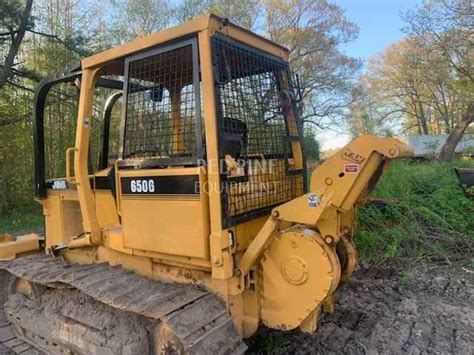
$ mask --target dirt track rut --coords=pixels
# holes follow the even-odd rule
[[[408,275],[392,269],[359,270],[353,275],[352,279],[339,290],[336,312],[332,315],[324,315],[320,322],[318,333],[312,336],[296,331],[285,333],[276,332],[268,329],[262,329],[250,342],[250,353],[277,352],[285,353],[344,354],[474,354],[474,274],[462,268],[436,268],[414,271]]]
[[[433,268],[413,271],[409,274],[392,269],[369,269],[357,271],[349,282],[339,290],[336,312],[332,315],[324,315],[320,322],[318,333],[312,336],[296,331],[285,333],[263,328],[249,342],[249,353],[300,353],[323,354],[468,354],[474,354],[474,274],[461,268]],[[7,344],[14,345],[10,349],[0,344],[0,354],[13,353],[33,354],[33,350],[9,333],[5,323],[0,318],[0,335],[12,337]]]

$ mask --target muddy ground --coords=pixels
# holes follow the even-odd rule
[[[336,313],[329,315],[323,315],[320,321],[318,331],[314,336],[295,331],[285,333],[264,328],[259,330],[258,334],[248,341],[249,353],[269,353],[352,354],[474,354],[474,273],[464,268],[456,267],[446,268],[433,267],[402,272],[392,268],[378,268],[360,269],[355,273],[350,281],[339,289]],[[31,349],[24,351],[21,344],[14,348],[22,351],[17,352],[0,345],[0,354],[40,354]]]
[[[314,336],[295,331],[284,333],[263,328],[248,343],[250,353],[303,353],[328,354],[474,354],[474,273],[465,268],[457,267],[442,268],[438,267],[424,268],[401,272],[393,268],[371,268],[358,270],[349,282],[339,289],[336,312],[331,315],[323,315],[320,321],[318,331]]]
[[[325,314],[321,316],[317,333],[311,336],[298,331],[284,332],[261,328],[256,336],[246,341],[249,346],[249,354],[261,353],[290,354],[297,353],[322,354],[474,354],[474,272],[462,267],[419,267],[406,271],[406,266],[402,268],[391,268],[381,267],[361,268],[355,272],[350,281],[342,286],[337,292],[337,303],[336,312],[331,315]],[[22,353],[12,351],[0,345],[0,354]],[[31,349],[22,354],[39,354]]]

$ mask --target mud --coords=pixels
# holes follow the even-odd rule
[[[21,337],[38,344],[44,352],[54,354],[67,353],[66,348],[73,349],[74,354],[83,354],[82,349],[88,349],[84,353],[105,354],[144,354],[149,352],[148,342],[147,321],[142,317],[113,309],[98,302],[76,290],[65,289],[47,290],[41,297],[41,300],[32,300],[21,294],[15,294],[9,297],[5,305],[5,313],[8,320],[12,325],[16,324],[21,334]]]
[[[76,353],[101,354],[146,354],[152,349],[185,351],[189,353],[211,354],[243,353],[247,348],[238,334],[224,304],[217,296],[191,284],[165,283],[153,281],[124,270],[118,266],[112,266],[102,263],[91,265],[69,264],[61,259],[39,254],[36,254],[1,263],[0,267],[19,278],[23,278],[34,284],[35,298],[25,293],[15,293],[9,296],[3,308],[8,321],[5,327],[8,331],[6,338],[13,336],[8,328],[14,326],[19,336],[47,353],[58,353],[67,348]]]
[[[362,269],[357,271],[348,283],[344,284],[337,292],[337,308],[334,314],[321,316],[318,332],[312,336],[298,331],[284,333],[263,328],[248,343],[250,353],[300,353],[323,354],[396,354],[404,353],[413,354],[474,354],[474,273],[462,268],[436,268],[414,270],[410,272],[401,272],[394,269]]]

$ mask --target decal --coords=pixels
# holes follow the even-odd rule
[[[308,206],[312,208],[314,208],[320,205],[320,201],[317,195],[315,194],[308,194],[307,198],[308,202]]]
[[[120,182],[121,186],[122,195],[151,195],[174,194],[200,194],[199,185],[199,175],[181,175],[179,176],[155,176],[133,177],[122,177]]]
[[[139,193],[143,192],[144,193],[149,193],[147,192],[153,193],[155,192],[155,188],[154,181],[153,179],[132,179],[130,183],[132,193]]]
[[[67,189],[67,184],[65,180],[54,180],[52,184],[52,189],[57,189],[55,190],[62,189]]]
[[[345,164],[344,171],[347,173],[357,173],[358,171],[358,164]]]
[[[365,157],[351,151],[350,149],[346,148],[343,153],[343,157],[347,159],[360,164],[361,163],[365,160]]]

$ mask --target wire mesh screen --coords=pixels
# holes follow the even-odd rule
[[[196,92],[193,77],[193,45],[186,45],[178,48],[129,61],[128,70],[126,113],[124,132],[123,158],[153,158],[182,161],[197,156],[197,148],[198,144],[196,127],[198,127],[196,109]]]
[[[213,59],[215,74],[221,168],[223,223],[226,227],[266,214],[275,206],[299,196],[303,193],[303,170],[291,171],[288,164],[293,158],[290,141],[299,138],[295,122],[289,124],[288,117],[292,104],[289,92],[289,72],[287,63],[274,58],[220,36],[213,36]]]

